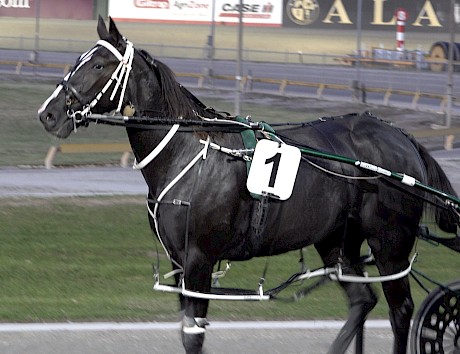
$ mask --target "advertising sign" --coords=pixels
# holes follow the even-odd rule
[[[167,21],[201,22],[207,22],[211,15],[211,1],[205,0],[183,0],[179,1],[171,0],[109,0],[109,16],[117,20],[129,20],[152,21],[164,22]]]
[[[362,0],[362,28],[369,30],[394,30],[396,23],[396,10],[404,5],[407,9],[406,30],[411,31],[429,31],[448,32],[449,25],[450,0],[413,0],[409,1],[393,0]],[[343,29],[355,29],[356,25],[358,9],[358,1],[342,0],[284,0],[283,9],[283,26],[290,27]],[[460,6],[456,3],[455,10]]]
[[[0,0],[0,16],[21,17],[27,17],[25,16],[33,17],[35,13],[35,0]]]
[[[281,1],[254,0],[244,1],[242,6],[243,20],[244,23],[250,23],[262,25],[281,25],[282,17],[282,7]],[[239,0],[233,0],[231,1],[217,1],[218,6],[217,6],[215,17],[217,22],[237,23],[239,20]]]
[[[36,8],[39,4],[39,12],[40,18],[74,19],[93,19],[93,0],[74,0],[70,1],[54,0],[0,0],[0,16],[17,17],[35,17],[37,13]]]
[[[212,12],[214,9],[214,19],[216,23],[228,23],[226,24],[238,23],[239,19],[239,0],[109,0],[109,16],[119,21],[140,21],[163,22],[211,23],[212,19]],[[271,26],[281,26],[282,22],[282,0],[245,0],[242,6],[243,22],[248,25]]]

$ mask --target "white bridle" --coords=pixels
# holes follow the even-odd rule
[[[111,85],[114,80],[117,82],[114,88],[110,97],[111,102],[113,100],[117,92],[120,87],[120,83],[123,82],[121,87],[121,91],[119,101],[117,106],[116,113],[120,113],[130,73],[132,69],[132,63],[134,56],[134,50],[133,43],[127,40],[126,40],[126,48],[123,56],[113,45],[108,42],[104,40],[99,40],[96,44],[102,46],[109,50],[119,61],[119,64],[113,73],[110,79],[89,105],[90,109],[96,105],[102,96],[108,89]]]
[[[109,100],[113,101],[119,89],[121,88],[120,95],[116,111],[116,113],[120,113],[124,99],[130,73],[132,69],[132,64],[134,56],[134,48],[132,42],[125,39],[126,45],[125,52],[123,55],[110,43],[104,40],[97,41],[96,46],[81,55],[75,68],[65,76],[63,80],[52,94],[44,103],[40,108],[38,112],[39,114],[45,110],[50,101],[54,99],[65,86],[72,87],[68,83],[69,79],[86,63],[91,59],[93,55],[99,48],[103,47],[110,51],[120,62],[105,85],[88,104],[84,105],[80,111],[67,110],[68,117],[72,119],[74,123],[74,129],[76,130],[77,124],[82,122],[87,116],[91,115],[91,111],[100,100],[102,96],[106,93],[114,81],[116,82]]]

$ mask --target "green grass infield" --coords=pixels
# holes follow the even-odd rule
[[[169,263],[154,238],[148,224],[143,197],[108,197],[25,199],[0,199],[0,274],[0,322],[87,321],[172,321],[177,319],[178,308],[177,295],[153,291],[153,277],[152,266],[159,258],[162,274],[170,271]],[[292,301],[293,294],[313,281],[307,281],[292,286],[280,294],[281,300],[254,302],[211,301],[209,319],[245,320],[252,319],[342,319],[346,317],[347,303],[337,284],[329,282],[299,301]],[[269,267],[266,275],[265,290],[274,287],[300,269],[299,252],[291,252],[280,256],[256,259],[244,262],[234,262],[227,276],[219,280],[222,287],[240,287],[256,290],[265,265]],[[438,281],[445,282],[458,278],[458,269],[452,265],[458,264],[458,255],[442,247],[438,247],[419,241],[416,248],[420,255],[415,265],[418,270],[425,272]],[[386,318],[388,309],[379,283],[374,286],[380,298],[379,304],[371,314],[371,318]],[[312,246],[305,249],[305,260],[311,270],[322,265]],[[413,283],[414,302],[418,306],[426,295],[419,286]],[[369,267],[369,272],[375,275],[375,267]],[[157,257],[157,246],[160,250]]]

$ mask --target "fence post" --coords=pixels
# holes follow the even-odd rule
[[[46,169],[51,169],[53,166],[53,161],[57,152],[59,149],[59,147],[57,146],[51,146],[48,151],[44,161],[44,164]]]
[[[360,84],[358,80],[352,80],[351,87],[353,99],[353,101],[358,102],[360,101]]]
[[[248,70],[248,73],[246,79],[246,90],[251,91],[252,91],[253,85],[253,81],[252,70]]]
[[[22,62],[18,62],[16,68],[16,74],[20,74],[21,73],[22,65],[23,65]]]
[[[299,58],[299,63],[303,64],[303,52],[299,50],[298,52]]]
[[[392,91],[389,87],[386,92],[384,96],[384,105],[389,105],[389,101],[392,94]]]
[[[364,83],[362,83],[361,86],[361,95],[362,103],[366,103],[367,99],[367,95],[366,88]]]
[[[411,105],[411,108],[415,110],[416,108],[417,110],[417,104],[420,97],[420,91],[418,90],[419,91],[415,92]]]
[[[285,79],[281,81],[279,89],[279,93],[284,96],[285,94],[285,89],[288,83],[289,82]]]
[[[323,91],[324,91],[325,85],[326,84],[322,83],[318,86],[317,93],[317,98],[320,99],[321,99]]]

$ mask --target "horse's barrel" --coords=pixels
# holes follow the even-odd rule
[[[446,70],[447,64],[442,61],[448,60],[449,54],[450,42],[442,41],[438,41],[431,46],[429,55],[429,59],[434,61],[430,63],[430,69],[437,72]],[[460,43],[453,43],[453,61],[460,61]],[[456,64],[458,65],[454,65],[454,71],[460,71],[460,65]]]

